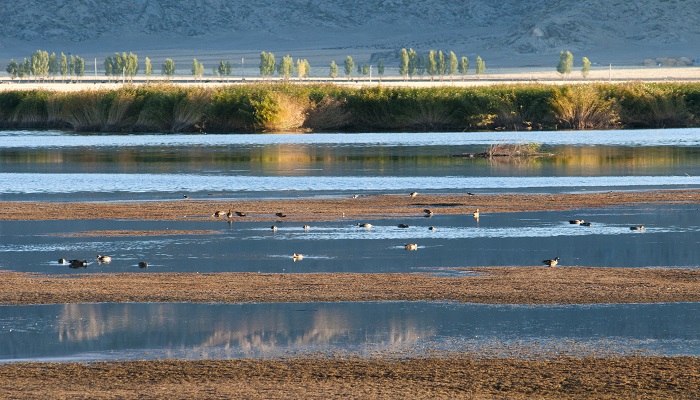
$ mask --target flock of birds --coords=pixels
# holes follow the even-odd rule
[[[75,269],[80,268],[88,268],[89,263],[86,259],[82,260],[78,259],[72,259],[68,260],[64,258],[58,259],[58,264],[63,265],[67,265],[71,268]],[[108,255],[97,255],[97,264],[108,264],[112,262],[112,257]],[[140,269],[148,268],[149,264],[145,261],[142,261],[137,264]]]
[[[67,265],[71,268],[86,268],[89,264],[88,260],[73,259],[69,260],[62,258],[57,261],[62,265]],[[225,217],[230,220],[235,216],[242,217],[248,216],[244,212],[238,211],[233,212],[230,208],[228,211],[216,210],[211,217],[217,218],[221,218]],[[542,263],[550,267],[557,266],[561,258],[555,257],[556,258],[543,260]],[[574,224],[582,226],[592,226],[592,223],[581,219],[569,220],[569,224]],[[112,257],[107,255],[97,255],[97,261],[99,264],[112,262]],[[408,243],[404,245],[404,249],[410,251],[416,251],[419,247],[417,243]],[[294,262],[303,260],[303,254],[297,253],[293,253],[292,258]],[[435,213],[429,209],[423,209],[424,217],[432,217]],[[370,223],[358,223],[358,227],[370,229],[374,226]],[[480,211],[478,207],[472,214],[478,223],[480,216]],[[646,230],[644,225],[630,227],[630,230],[639,231]],[[145,261],[142,261],[138,263],[138,268],[148,268],[149,264]],[[278,212],[274,215],[279,218],[287,218],[286,214],[282,212]],[[402,229],[409,228],[409,224],[401,223],[397,226]],[[413,191],[408,196],[413,199],[418,196],[418,192]],[[272,225],[270,229],[274,232],[278,231],[278,225]],[[303,225],[304,231],[310,231],[310,225]],[[435,231],[436,227],[430,225],[429,230]],[[357,195],[352,195],[353,200],[360,197]],[[189,200],[189,196],[185,195],[184,198]],[[471,196],[475,194],[467,192]]]

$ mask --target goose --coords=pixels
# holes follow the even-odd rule
[[[283,218],[286,218],[287,216],[287,215],[281,212],[279,212],[275,214],[277,217]]]
[[[471,192],[467,192],[467,195],[470,196],[474,196],[475,194]]]
[[[304,225],[303,228],[306,232],[307,231],[310,229],[310,226],[308,225]]]
[[[435,231],[437,229],[433,226],[430,226],[428,229],[431,231]]]
[[[238,211],[236,211],[235,214],[240,217],[246,217],[246,214],[242,212]]]
[[[219,218],[223,216],[226,213],[223,211],[218,210],[214,212],[213,217]]]
[[[645,230],[645,228],[642,224],[641,226],[634,226],[630,227],[630,230],[634,230],[638,231]]]
[[[583,222],[579,225],[584,226],[592,226],[592,223],[590,222]]]
[[[426,215],[424,216],[429,217],[433,216],[434,212],[432,210],[428,209],[424,209],[423,211]]]
[[[359,195],[355,194],[351,196],[353,197],[351,198],[355,199],[359,198]]]
[[[189,199],[190,197],[187,195],[183,195],[184,200],[185,199]]]
[[[418,194],[418,192],[415,192],[415,191],[411,193],[410,192],[409,197],[413,198],[417,196]]]
[[[418,250],[418,245],[415,243],[411,243],[413,244],[405,244],[404,246],[405,250],[409,250],[411,251]]]
[[[105,255],[97,255],[97,259],[99,263],[110,263],[111,261],[111,256]]]
[[[480,216],[480,211],[477,207],[476,211],[475,211],[472,213],[473,217],[478,219]]]
[[[62,258],[58,260],[58,264],[64,265],[68,263],[68,261],[66,259]]]
[[[273,232],[277,232],[278,228],[276,225],[273,225],[272,224],[271,229]]]
[[[228,219],[232,219],[233,215],[233,212],[229,209],[228,213],[226,215]]]
[[[138,267],[143,269],[148,268],[148,262],[142,261],[138,263]]]
[[[303,260],[303,255],[298,253],[293,253],[293,255],[292,257],[294,262],[298,261]]]
[[[550,267],[553,267],[557,265],[559,260],[560,260],[559,257],[557,257],[553,259],[543,260],[543,264],[544,264]]]
[[[88,264],[87,260],[81,260],[75,259],[69,261],[70,265],[69,264],[70,268],[81,268],[81,267],[85,268],[89,265]]]
[[[360,227],[367,228],[367,229],[372,228],[373,225],[370,223],[358,223],[357,225]]]
[[[397,225],[399,226],[397,227],[402,228],[408,228],[409,226],[408,224],[402,223]]]
[[[584,222],[584,220],[582,219],[577,219],[573,220],[570,220],[569,223],[572,224],[583,224]]]

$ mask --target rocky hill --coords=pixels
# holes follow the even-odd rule
[[[19,57],[14,52],[25,47],[29,53],[38,48],[50,48],[54,43],[97,54],[127,48],[135,50],[162,47],[187,49],[206,48],[210,50],[244,48],[259,51],[276,47],[288,51],[343,51],[354,49],[365,53],[389,54],[402,47],[411,47],[422,51],[435,47],[463,53],[487,54],[503,63],[536,65],[542,57],[556,55],[564,49],[600,58],[602,62],[641,62],[645,59],[660,57],[696,57],[695,44],[700,43],[700,7],[682,0],[495,0],[420,0],[357,0],[346,2],[332,2],[321,0],[290,0],[283,2],[256,0],[55,0],[24,0],[20,2],[1,2],[0,10],[4,22],[0,25],[0,57]]]

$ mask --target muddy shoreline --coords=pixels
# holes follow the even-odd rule
[[[498,194],[472,195],[462,194],[428,195],[419,194],[413,198],[407,195],[361,195],[356,198],[315,198],[268,200],[218,201],[211,200],[184,199],[162,202],[152,202],[148,201],[128,203],[92,202],[0,202],[0,220],[92,220],[115,219],[158,220],[202,220],[239,222],[244,221],[331,221],[343,219],[371,218],[375,219],[417,216],[424,216],[423,209],[429,208],[436,214],[470,214],[478,207],[482,215],[494,212],[546,211],[569,210],[640,204],[700,204],[700,190],[657,190],[653,191],[616,192],[573,194]],[[231,218],[212,216],[217,211],[244,212],[245,218],[235,215]],[[284,218],[277,217],[276,213],[286,214]]]
[[[159,398],[182,399],[242,398],[253,399],[286,398],[393,398],[416,399],[420,398],[539,399],[695,399],[700,397],[700,357],[612,357],[554,358],[546,360],[479,358],[467,355],[456,355],[451,357],[431,358],[370,359],[355,358],[297,358],[274,360],[135,361],[131,362],[51,363],[21,363],[0,365],[0,397],[7,399],[46,398],[60,399],[81,398],[121,399],[126,398],[153,399]]]
[[[462,276],[446,277],[420,273],[375,274],[335,273],[266,274],[254,273],[136,273],[55,275],[0,272],[0,304],[40,304],[106,302],[209,302],[233,303],[256,302],[328,302],[351,301],[449,301],[496,304],[572,304],[700,302],[700,269],[564,267],[533,267],[486,267],[466,268]]]

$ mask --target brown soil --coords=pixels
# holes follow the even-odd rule
[[[57,364],[41,363],[0,365],[0,397],[4,399],[63,399],[86,398],[117,399],[208,399],[333,398],[474,399],[695,399],[700,398],[700,358],[686,357],[555,358],[550,360],[505,359],[492,358],[482,359],[458,355],[454,357],[388,360],[384,359],[297,358],[284,360],[239,360],[106,362]]]
[[[584,208],[596,208],[629,204],[700,203],[700,190],[668,190],[664,191],[593,193],[581,194],[552,194],[452,195],[419,195],[412,198],[407,195],[389,195],[361,196],[355,199],[350,198],[263,200],[252,200],[223,202],[189,199],[167,202],[105,203],[7,202],[0,202],[0,220],[73,220],[106,219],[174,220],[208,219],[214,221],[226,221],[226,218],[216,218],[211,215],[218,210],[232,210],[246,213],[246,217],[233,217],[232,222],[242,221],[281,220],[274,213],[281,212],[287,214],[285,220],[302,221],[325,221],[346,218],[382,218],[404,216],[421,216],[423,208],[429,208],[437,214],[458,214],[471,213],[478,207],[482,213],[579,209]]]
[[[341,301],[450,300],[464,302],[499,304],[571,304],[618,303],[700,302],[700,269],[554,267],[481,267],[467,269],[473,274],[457,277],[443,277],[426,274],[359,274],[355,273],[301,274],[216,273],[212,274],[182,273],[161,273],[85,274],[61,276],[8,272],[0,273],[0,304],[26,304],[104,302],[284,302]]]

